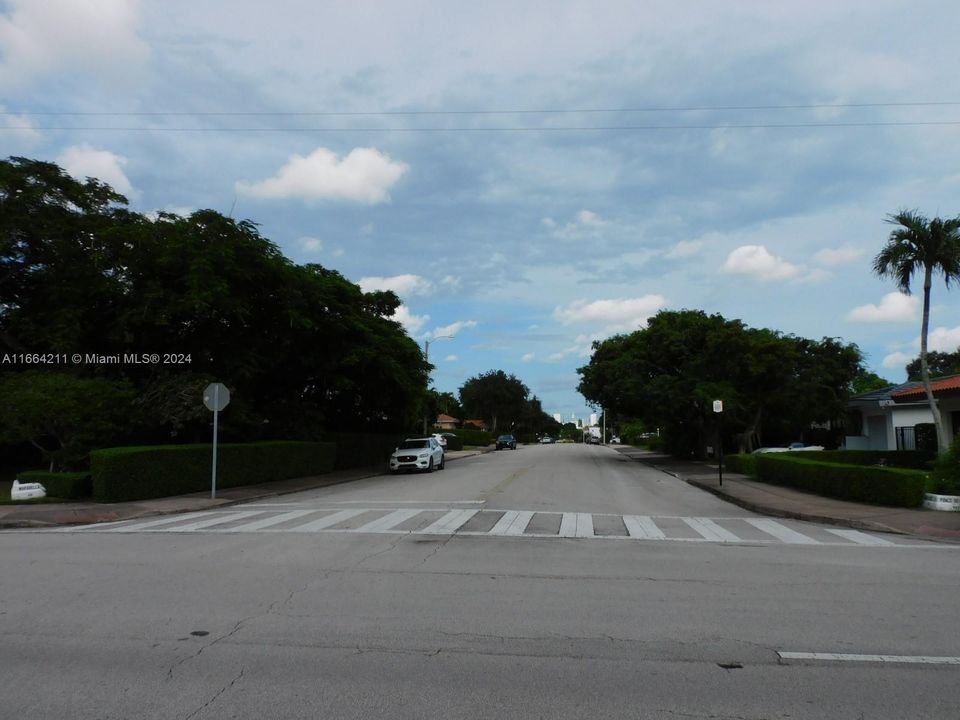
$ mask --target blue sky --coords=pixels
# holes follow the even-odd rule
[[[550,413],[590,413],[575,389],[592,341],[639,327],[660,308],[693,308],[808,337],[840,337],[861,346],[871,370],[898,382],[918,348],[919,302],[871,275],[871,260],[890,233],[884,217],[906,207],[930,215],[960,215],[960,11],[955,2],[537,2],[378,2],[135,0],[0,0],[0,153],[56,161],[77,176],[98,176],[129,196],[135,210],[185,212],[208,207],[257,223],[296,262],[320,262],[368,289],[393,288],[405,302],[399,318],[421,345],[428,338],[436,388],[455,392],[469,376],[500,368],[522,379]],[[960,294],[940,285],[934,289],[931,348],[952,351],[960,344]]]

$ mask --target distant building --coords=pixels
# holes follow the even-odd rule
[[[597,426],[598,424],[598,416],[596,413],[592,413],[591,412],[589,425],[592,426]]]
[[[486,431],[489,429],[486,422],[481,419],[468,419],[463,421],[463,427],[477,429]]]
[[[434,427],[446,430],[453,430],[460,424],[460,420],[454,417],[444,414],[438,415],[434,424]]]
[[[563,424],[562,419],[562,417],[560,413],[554,413],[553,417],[557,423]]]

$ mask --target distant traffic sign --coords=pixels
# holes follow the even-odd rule
[[[203,395],[203,401],[205,406],[210,410],[216,412],[222,411],[230,402],[230,394],[228,389],[223,383],[211,383],[205,389]]]

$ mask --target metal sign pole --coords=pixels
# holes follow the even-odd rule
[[[218,427],[218,420],[219,410],[214,409],[213,432],[212,474],[212,483],[211,498],[215,500],[216,496],[217,459]],[[219,408],[219,385],[214,386],[214,407]]]

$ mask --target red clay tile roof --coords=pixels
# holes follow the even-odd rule
[[[455,423],[459,422],[459,419],[445,414],[439,414],[437,417],[437,423]]]
[[[931,387],[934,394],[942,394],[960,391],[960,375],[955,375],[931,380]],[[905,389],[891,394],[891,398],[895,400],[912,400],[923,399],[926,395],[924,386],[921,384],[915,387]]]

